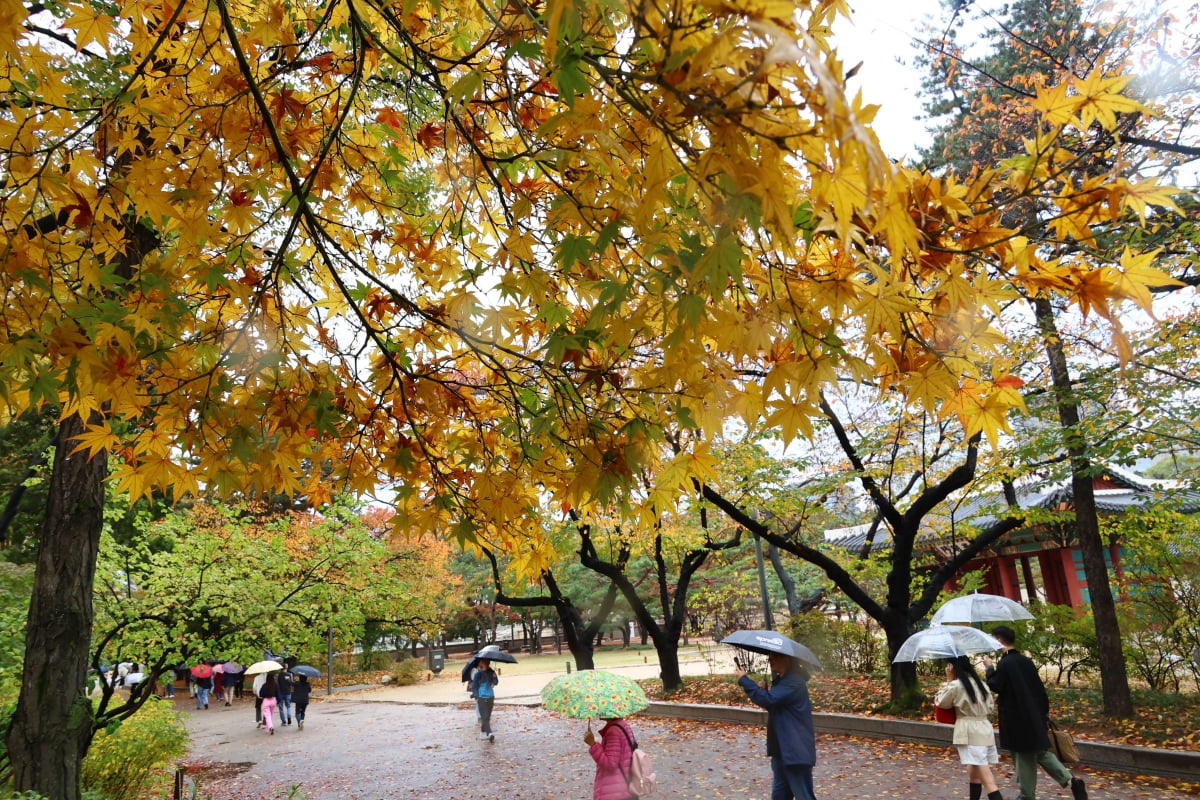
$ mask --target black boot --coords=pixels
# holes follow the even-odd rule
[[[983,787],[981,783],[969,783],[969,796],[970,800],[981,800]]]

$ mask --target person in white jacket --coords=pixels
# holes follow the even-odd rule
[[[968,767],[969,800],[979,800],[985,790],[989,800],[1003,800],[991,766],[999,762],[994,729],[989,717],[993,709],[993,699],[989,688],[978,675],[966,655],[946,659],[945,671],[947,680],[937,691],[934,702],[941,709],[954,709],[956,715],[952,740],[958,751],[961,763]]]

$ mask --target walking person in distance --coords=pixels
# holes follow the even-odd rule
[[[480,659],[477,664],[477,668],[471,678],[470,686],[471,696],[475,698],[477,714],[480,723],[481,737],[487,739],[491,742],[495,740],[490,721],[495,699],[494,686],[498,684],[498,677],[489,659]]]
[[[274,735],[274,715],[278,702],[278,685],[274,673],[269,673],[258,694],[262,701],[261,712],[263,722],[269,734]]]
[[[295,718],[298,730],[303,730],[308,705],[310,700],[311,686],[306,675],[298,675],[292,691],[292,698],[295,709]]]

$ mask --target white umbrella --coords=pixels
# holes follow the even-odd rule
[[[256,662],[245,669],[245,675],[254,675],[262,673],[266,673],[283,669],[283,665],[273,660],[267,660]]]
[[[958,625],[936,625],[912,635],[902,644],[892,662],[908,662],[949,658],[972,654],[998,651],[1003,647],[998,639],[977,628]]]
[[[949,600],[940,607],[931,619],[931,624],[988,622],[1033,619],[1033,615],[1019,603],[1009,598],[999,595],[980,593],[974,593]]]

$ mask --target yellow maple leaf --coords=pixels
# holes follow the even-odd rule
[[[1080,97],[1069,94],[1070,88],[1069,82],[1063,82],[1051,87],[1039,88],[1035,99],[1031,101],[1031,106],[1042,113],[1043,117],[1050,124],[1061,127],[1071,125],[1079,126],[1076,113],[1081,103]]]
[[[1085,79],[1077,84],[1077,90],[1083,101],[1079,108],[1079,127],[1088,128],[1093,121],[1097,121],[1107,130],[1113,130],[1117,127],[1116,114],[1121,113],[1133,113],[1144,112],[1148,110],[1145,106],[1121,93],[1133,76],[1124,75],[1105,77],[1101,69],[1096,68]]]
[[[1134,211],[1142,221],[1145,221],[1148,208],[1154,206],[1179,211],[1173,196],[1181,191],[1175,187],[1158,184],[1156,180],[1147,178],[1133,183],[1123,180],[1121,187],[1124,191],[1120,194],[1121,206]]]
[[[120,440],[105,423],[95,424],[88,423],[83,431],[72,440],[78,444],[71,452],[72,455],[86,451],[89,459],[104,451],[113,450],[122,444]]]
[[[812,437],[812,419],[819,413],[810,403],[788,402],[777,402],[772,404],[776,409],[764,420],[767,427],[778,428],[782,442],[786,445],[795,439],[799,433],[807,437]]]
[[[1185,284],[1152,266],[1161,251],[1157,250],[1139,254],[1135,253],[1126,246],[1120,258],[1121,269],[1117,274],[1114,281],[1117,290],[1125,297],[1133,301],[1146,311],[1150,311],[1152,307],[1151,288],[1180,287]]]

